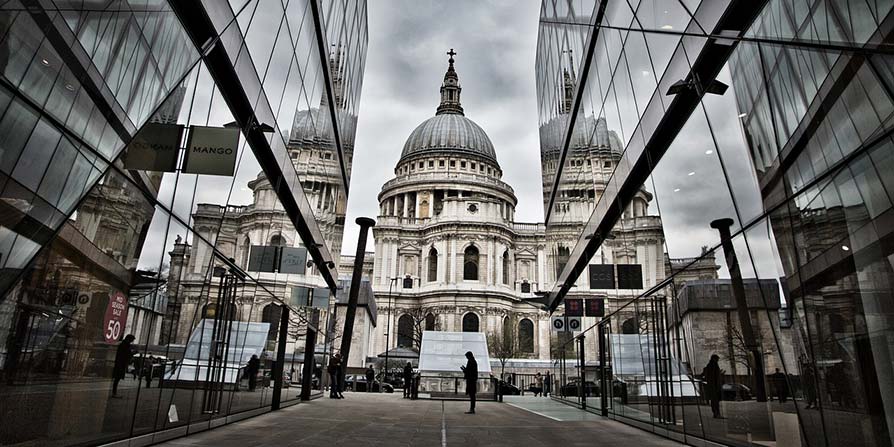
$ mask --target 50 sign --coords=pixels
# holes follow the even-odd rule
[[[114,343],[119,340],[125,328],[128,309],[128,301],[126,296],[120,291],[112,291],[109,296],[109,301],[103,322],[103,330],[104,338],[106,343]]]

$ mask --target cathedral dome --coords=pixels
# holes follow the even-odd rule
[[[289,136],[289,142],[293,144],[306,143],[325,143],[332,144],[332,128],[329,108],[324,106],[297,111]],[[356,129],[356,117],[343,109],[337,108],[336,113],[341,131],[343,145],[348,149],[353,148]]]
[[[442,153],[446,152],[480,156],[487,159],[495,164],[497,163],[495,151],[492,143],[483,129],[471,120],[460,114],[440,114],[428,119],[422,123],[411,133],[404,146],[401,156],[401,160],[420,154],[433,152]]]
[[[445,74],[443,83],[440,89],[441,99],[435,116],[424,121],[411,133],[404,146],[401,156],[401,162],[418,155],[437,154],[455,154],[461,156],[478,156],[498,166],[495,151],[492,143],[484,130],[473,121],[465,117],[460,101],[461,87],[454,66],[454,57],[455,53],[451,48],[448,69]]]

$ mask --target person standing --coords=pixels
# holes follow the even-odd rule
[[[551,375],[549,371],[547,371],[545,375],[543,394],[544,397],[549,396],[551,389]]]
[[[260,361],[257,355],[252,355],[246,366],[245,370],[245,374],[248,379],[249,391],[255,391],[256,385],[257,375],[260,369]]]
[[[786,403],[788,398],[788,387],[786,375],[781,372],[779,368],[775,368],[775,373],[771,375],[771,380],[773,384],[777,398],[780,403]]]
[[[818,408],[816,400],[817,393],[816,390],[816,384],[814,375],[812,365],[806,365],[803,368],[802,381],[804,389],[804,395],[807,405],[805,409]]]
[[[330,359],[327,369],[330,379],[330,398],[338,399],[341,398],[340,393],[340,380],[341,360],[339,354],[334,354]]]
[[[370,364],[365,373],[366,378],[367,382],[367,392],[372,392],[373,390],[374,380],[375,376],[375,372],[372,365],[371,366]]]
[[[718,367],[719,356],[715,354],[711,356],[708,364],[703,368],[702,377],[705,382],[705,394],[710,403],[714,419],[723,419],[720,412],[720,406],[721,392],[723,377],[723,371]]]
[[[411,396],[413,377],[413,370],[411,362],[407,362],[403,370],[403,381],[404,379],[403,396],[404,398],[408,398]]]
[[[132,344],[135,339],[135,335],[128,334],[118,346],[116,352],[115,360],[113,370],[113,376],[112,397],[119,398],[118,392],[118,385],[121,379],[125,377],[127,367],[130,363],[135,353]]]
[[[543,377],[540,372],[537,372],[535,376],[535,387],[534,392],[535,398],[539,394],[542,398],[543,394],[543,388],[544,384]]]
[[[470,410],[465,413],[468,414],[475,414],[476,397],[477,391],[478,370],[477,363],[472,352],[468,351],[465,355],[467,359],[467,364],[460,367],[463,372],[466,383],[466,393],[470,399]]]

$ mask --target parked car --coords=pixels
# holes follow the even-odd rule
[[[501,388],[500,389],[502,395],[521,395],[521,389],[516,386],[505,381],[500,381],[499,383]]]
[[[364,375],[346,375],[345,380],[345,387],[353,391],[363,392],[367,391],[367,381]],[[394,387],[387,383],[383,384],[377,380],[373,382],[373,392],[377,392],[394,393]]]
[[[721,400],[730,401],[743,401],[752,399],[752,393],[749,387],[745,385],[736,383],[728,383],[721,386]]]
[[[596,396],[600,395],[599,385],[591,381],[584,381],[582,387],[580,383],[580,379],[572,379],[561,387],[560,391],[563,396],[578,396],[579,389],[583,389],[583,394],[586,396]]]

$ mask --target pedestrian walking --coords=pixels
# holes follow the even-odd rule
[[[257,378],[257,375],[260,369],[260,361],[257,355],[252,355],[246,366],[244,373],[248,380],[249,391],[255,391]]]
[[[117,347],[114,365],[113,368],[113,376],[112,397],[119,398],[118,392],[118,383],[125,377],[127,367],[130,363],[135,353],[132,343],[135,339],[135,335],[128,334]]]
[[[470,410],[465,413],[468,414],[475,414],[476,397],[477,391],[478,369],[477,363],[472,352],[468,351],[465,355],[467,359],[467,364],[460,367],[463,372],[466,383],[466,393],[470,399]]]
[[[703,368],[702,377],[705,382],[705,397],[709,400],[714,418],[723,419],[720,412],[720,407],[721,391],[724,371],[719,368],[719,356],[715,354],[711,356],[708,364]]]
[[[375,376],[375,372],[372,365],[371,366],[370,364],[365,373],[366,378],[367,382],[367,392],[372,392],[373,390],[374,380]]]
[[[151,354],[148,358],[143,360],[142,375],[146,382],[146,387],[149,388],[151,387],[152,376],[155,358]]]
[[[403,370],[403,381],[404,379],[403,396],[405,398],[409,398],[411,397],[413,377],[413,370],[411,362],[407,362]]]

